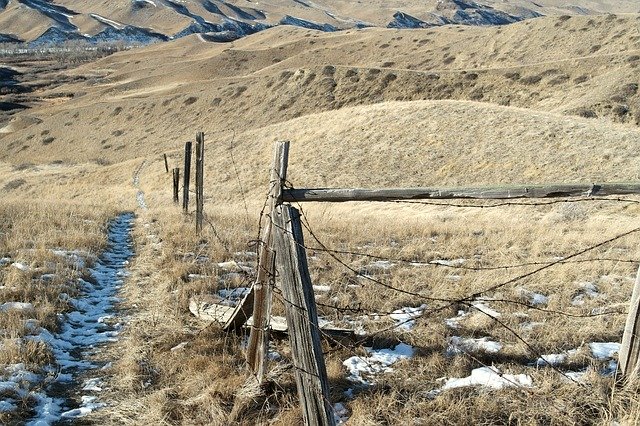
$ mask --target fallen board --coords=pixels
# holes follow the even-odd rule
[[[192,314],[203,321],[214,322],[225,324],[230,318],[233,313],[235,306],[231,306],[215,303],[221,301],[217,297],[210,295],[202,295],[190,298],[189,309]],[[319,326],[323,333],[335,338],[355,338],[354,330],[332,327],[330,322],[319,320]],[[288,329],[286,318],[279,316],[270,316],[270,326],[272,331],[286,333]],[[254,318],[250,317],[243,327],[252,327]]]

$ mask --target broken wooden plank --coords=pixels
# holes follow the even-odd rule
[[[204,295],[202,296],[196,296],[190,299],[189,309],[192,314],[201,320],[211,322],[217,322],[223,324],[227,322],[233,313],[235,307],[217,303],[222,299],[211,295]],[[355,336],[354,331],[350,329],[336,327],[327,321],[319,321],[319,328],[332,336],[343,338],[350,336]],[[279,316],[272,316],[268,327],[274,331],[284,333],[288,332],[288,325],[285,317]],[[253,317],[249,317],[243,326],[250,327],[253,325]]]

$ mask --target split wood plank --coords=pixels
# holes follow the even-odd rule
[[[640,267],[637,274],[632,296],[629,307],[629,311],[626,322],[620,351],[619,356],[620,369],[623,376],[629,380],[633,377],[637,377],[640,369],[639,363],[640,355]]]
[[[275,244],[287,321],[290,330],[289,335],[297,387],[305,425],[315,426],[336,425],[329,399],[329,387],[320,337],[315,299],[307,262],[299,212],[289,205],[278,205],[275,211]]]
[[[225,324],[232,316],[235,307],[227,305],[216,303],[215,297],[196,296],[190,299],[189,306],[190,312],[197,318],[203,321],[214,322]],[[345,339],[352,341],[365,339],[365,336],[356,336],[353,330],[333,326],[331,322],[319,320],[319,327],[325,333],[333,338]],[[284,333],[288,333],[288,324],[285,317],[278,316],[270,315],[269,329],[273,331]],[[253,324],[253,317],[249,317],[244,325],[250,328]]]
[[[294,189],[284,190],[282,196],[282,202],[301,202],[305,201],[324,202],[371,201],[413,200],[430,199],[499,199],[544,198],[581,197],[625,195],[640,194],[640,183],[595,183],[591,184],[555,184],[481,187],[441,188],[399,188],[377,189],[348,188],[318,189]]]
[[[270,187],[267,211],[267,221],[261,241],[256,282],[252,287],[254,295],[253,302],[253,312],[254,324],[251,328],[247,350],[247,362],[260,383],[264,380],[267,370],[267,360],[269,333],[269,320],[271,311],[272,295],[271,290],[275,276],[273,242],[273,215],[275,208],[280,202],[283,184],[286,178],[288,163],[289,141],[274,143],[274,154],[269,183]]]

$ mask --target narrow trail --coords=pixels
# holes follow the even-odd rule
[[[122,324],[117,305],[119,301],[117,294],[128,274],[127,267],[130,258],[134,255],[131,236],[134,218],[133,213],[123,213],[115,218],[110,224],[108,232],[108,246],[90,270],[90,276],[87,280],[81,279],[82,292],[76,299],[68,299],[75,310],[64,315],[59,332],[54,335],[44,329],[37,338],[48,343],[52,349],[58,365],[58,373],[55,381],[46,388],[45,395],[40,398],[37,416],[29,421],[27,425],[44,425],[82,417],[103,406],[97,395],[101,390],[101,379],[89,377],[95,372],[109,364],[105,361],[99,362],[94,359],[104,345],[117,340]]]

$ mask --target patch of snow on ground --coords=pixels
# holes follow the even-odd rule
[[[124,24],[114,21],[96,14],[90,13],[89,15],[93,18],[100,22],[104,24],[112,27],[118,30],[122,30],[126,26]]]
[[[188,342],[184,341],[186,342],[182,342],[175,346],[170,349],[173,352],[179,351],[183,349],[187,346]]]
[[[600,343],[592,342],[594,343],[589,343],[589,347],[593,356],[597,359],[602,360],[608,359],[613,357],[615,353],[618,353],[620,349],[620,343],[611,342],[605,343]]]
[[[15,262],[11,264],[11,266],[24,272],[31,270],[29,269],[31,268],[27,265],[23,263],[19,262]]]
[[[368,268],[372,268],[379,269],[387,270],[395,266],[395,264],[387,260],[378,260],[368,265]]]
[[[492,317],[500,317],[501,315],[500,313],[490,308],[490,307],[483,303],[479,302],[474,302],[472,305],[476,310],[486,314]]]
[[[254,268],[245,262],[238,262],[234,260],[230,261],[217,263],[217,267],[223,270],[228,271],[238,271],[250,273],[254,273]]]
[[[451,328],[455,328],[454,329],[459,327],[459,322],[469,315],[469,313],[463,310],[459,310],[457,316],[452,318],[445,319],[445,324]]]
[[[349,412],[346,408],[342,403],[337,403],[333,405],[333,407],[334,417],[336,425],[340,425],[345,424],[349,417]]]
[[[596,285],[590,282],[584,282],[580,284],[580,289],[578,294],[572,299],[572,304],[576,306],[583,305],[587,297],[592,299],[601,296]]]
[[[71,251],[59,249],[54,249],[50,251],[55,255],[64,258],[80,269],[85,268],[86,264],[85,258],[86,259],[93,256],[89,253],[76,250]]]
[[[399,309],[392,312],[389,316],[398,323],[397,328],[402,329],[408,331],[412,329],[415,325],[415,318],[420,317],[428,305],[424,304],[418,307],[404,307]]]
[[[313,290],[317,292],[329,292],[331,289],[332,288],[328,285],[313,285]]]
[[[444,390],[462,387],[475,386],[481,386],[496,389],[515,386],[522,387],[533,387],[533,381],[530,376],[523,374],[514,375],[508,374],[501,374],[497,368],[493,367],[483,367],[472,370],[470,377],[463,378],[449,378],[442,388]]]
[[[534,292],[520,287],[519,291],[521,296],[529,300],[532,305],[544,305],[548,304],[549,300],[548,296],[542,295],[544,294]]]
[[[350,373],[348,379],[354,382],[366,385],[372,384],[361,375],[371,376],[392,371],[391,365],[400,360],[412,358],[414,351],[413,346],[401,343],[392,349],[381,349],[375,350],[371,348],[364,348],[370,356],[366,357],[354,356],[347,359],[343,363]]]
[[[564,375],[568,378],[565,380],[570,381],[574,381],[580,383],[584,383],[585,379],[586,371],[580,372],[574,372],[570,371],[568,372],[564,372]]]
[[[566,362],[568,355],[563,353],[564,354],[551,354],[543,355],[536,360],[536,366],[540,367],[548,365],[552,366],[556,366]]]
[[[447,354],[452,355],[469,352],[478,352],[480,351],[488,353],[497,353],[504,347],[501,343],[493,341],[486,337],[478,339],[468,338],[464,338],[457,336],[452,336],[449,340],[449,345],[447,349]]]
[[[466,261],[466,259],[461,258],[459,259],[448,260],[440,259],[433,260],[427,263],[434,265],[438,265],[450,267],[458,267],[463,265]]]
[[[218,303],[224,305],[231,306],[235,306],[251,291],[250,288],[244,287],[239,287],[231,289],[224,289],[218,290],[218,296],[224,299]]]
[[[31,303],[17,302],[4,302],[0,307],[0,312],[4,312],[15,311],[20,312],[33,311],[34,307]]]

